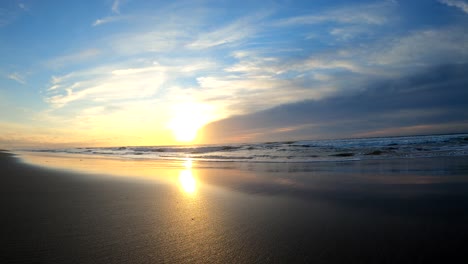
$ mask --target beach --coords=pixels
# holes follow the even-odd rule
[[[0,264],[77,264],[238,263],[387,264],[468,263],[468,0],[399,1],[395,0],[322,1],[178,0],[170,1],[94,0],[72,1],[0,0],[0,260]]]
[[[2,246],[0,256],[0,263],[409,263],[448,262],[455,257],[467,262],[468,226],[468,156],[328,162],[293,163],[189,162],[129,160],[37,153],[33,154],[0,152],[2,217],[0,221]]]

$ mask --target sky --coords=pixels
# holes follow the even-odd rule
[[[90,0],[75,1],[1,0],[0,6],[0,148],[83,146],[162,145],[197,143],[203,144],[362,137],[468,132],[468,0],[452,0],[297,1],[289,0],[243,1],[176,1]]]

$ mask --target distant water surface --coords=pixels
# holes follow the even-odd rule
[[[327,140],[276,142],[241,144],[183,146],[140,146],[136,147],[128,146],[97,148],[90,147],[86,148],[40,149],[29,149],[29,151],[52,153],[60,153],[118,157],[126,159],[177,160],[187,159],[207,161],[268,162],[305,162],[380,159],[449,156],[463,156],[468,155],[468,134],[457,134],[453,135],[438,135],[395,137]]]

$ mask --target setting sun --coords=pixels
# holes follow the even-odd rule
[[[208,106],[198,104],[190,103],[185,104],[175,107],[174,116],[171,120],[168,126],[172,132],[175,138],[179,142],[192,142],[196,139],[198,130],[206,124],[212,119],[210,113]]]
[[[200,127],[200,125],[188,119],[186,120],[179,118],[178,119],[174,119],[170,127],[173,133],[176,140],[180,142],[190,142],[194,141],[197,135],[197,132]]]

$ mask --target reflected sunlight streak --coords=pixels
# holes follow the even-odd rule
[[[179,179],[180,187],[181,187],[183,191],[189,194],[194,194],[196,191],[197,185],[196,180],[193,175],[191,169],[188,169],[180,171],[179,175]]]
[[[196,189],[196,181],[193,175],[191,170],[192,166],[192,159],[188,158],[186,158],[183,164],[185,168],[185,170],[180,171],[179,175],[179,179],[180,185],[184,192],[191,194],[195,193]]]
[[[192,168],[192,159],[188,158],[184,161],[184,164],[185,168],[190,169]]]

